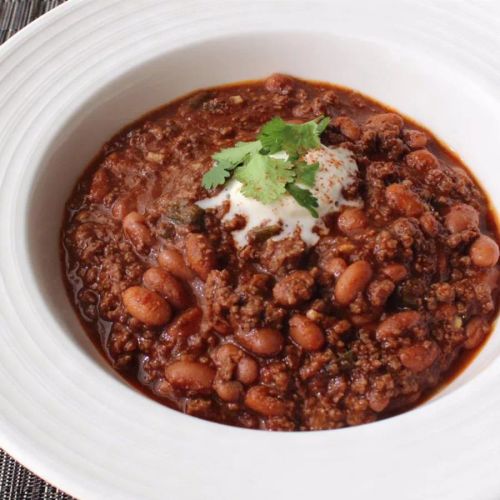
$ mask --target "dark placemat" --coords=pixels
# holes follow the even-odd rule
[[[0,500],[71,500],[71,497],[47,483],[32,473],[21,465],[0,449]]]
[[[71,500],[71,497],[47,483],[29,471],[0,449],[0,500]],[[24,26],[51,9],[61,4],[67,0],[0,0],[0,44],[6,40]]]
[[[6,40],[16,32],[35,19],[53,8],[61,4],[67,0],[0,0],[0,44]]]

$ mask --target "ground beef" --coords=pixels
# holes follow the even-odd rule
[[[162,403],[194,416],[232,425],[271,430],[307,430],[330,429],[366,423],[399,413],[422,401],[459,370],[487,336],[498,310],[498,237],[493,215],[484,194],[457,158],[424,129],[356,92],[324,84],[304,82],[285,75],[273,75],[264,81],[245,83],[195,92],[160,109],[124,130],[104,146],[98,158],[86,171],[68,202],[62,234],[65,273],[70,297],[90,335],[120,373]],[[324,145],[352,150],[359,168],[358,180],[343,194],[349,201],[361,196],[365,206],[326,216],[318,244],[308,248],[298,231],[286,239],[276,239],[279,227],[251,233],[247,247],[236,248],[231,233],[247,223],[241,216],[222,223],[226,208],[203,211],[193,202],[216,193],[203,190],[200,179],[211,166],[213,153],[241,141],[253,141],[261,126],[275,115],[287,120],[306,121],[323,114],[332,118],[321,139]]]

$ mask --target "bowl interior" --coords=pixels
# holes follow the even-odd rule
[[[500,184],[493,182],[491,159],[496,157],[497,132],[500,127],[500,117],[487,94],[465,76],[458,73],[451,67],[433,63],[430,57],[423,59],[409,51],[355,38],[338,37],[331,34],[291,32],[231,36],[196,44],[177,50],[167,50],[159,56],[137,64],[122,74],[110,74],[108,80],[96,82],[91,92],[79,95],[47,134],[40,161],[26,173],[18,207],[26,224],[19,228],[19,256],[26,256],[30,265],[21,271],[40,315],[52,330],[52,336],[63,336],[80,346],[81,355],[93,358],[95,367],[102,370],[104,363],[86,336],[70,304],[62,283],[59,240],[64,205],[83,170],[105,141],[127,124],[156,107],[197,88],[248,79],[262,78],[273,72],[283,72],[309,79],[328,81],[350,87],[391,106],[426,126],[461,155],[494,200],[500,195]],[[487,367],[500,352],[500,335],[493,335],[470,367],[436,397],[440,397],[461,386]],[[118,378],[106,369],[108,376],[115,379],[119,390]]]

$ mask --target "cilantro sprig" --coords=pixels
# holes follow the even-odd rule
[[[309,164],[299,159],[309,150],[321,146],[320,137],[331,119],[323,117],[301,124],[288,123],[277,117],[264,124],[256,140],[251,142],[238,142],[234,147],[223,149],[213,155],[214,165],[203,177],[202,184],[205,189],[212,189],[227,182],[232,176],[242,184],[241,194],[267,204],[275,202],[288,193],[295,199],[297,203],[307,209],[313,217],[318,217],[318,201],[308,188],[314,187],[316,174],[319,168],[317,163]],[[286,159],[272,156],[284,151]]]
[[[261,142],[263,147],[271,154],[281,151],[286,151],[291,159],[296,159],[308,150],[319,147],[320,143],[319,137],[329,123],[330,119],[326,117],[314,120],[301,124],[296,124],[288,123],[279,117],[275,117],[263,126],[258,137]]]
[[[203,177],[202,184],[207,189],[211,189],[219,185],[223,185],[231,175],[231,171],[239,166],[244,164],[245,160],[250,157],[259,152],[262,148],[260,141],[254,141],[252,142],[239,142],[233,147],[225,149],[213,155],[214,165]]]
[[[275,202],[286,193],[286,186],[295,180],[295,175],[292,163],[287,161],[273,158],[259,153],[252,156],[249,160],[236,170],[235,174],[235,178],[243,184],[241,191],[243,195],[256,199],[265,204],[269,204]]]

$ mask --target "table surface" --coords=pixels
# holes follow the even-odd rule
[[[71,497],[42,480],[13,459],[0,448],[0,500],[71,500]],[[67,0],[0,0],[0,45],[16,32],[35,19],[60,4]]]

